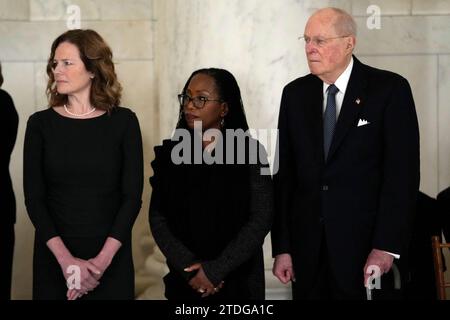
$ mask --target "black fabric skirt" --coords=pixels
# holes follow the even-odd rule
[[[131,241],[124,242],[111,263],[111,264],[99,281],[101,283],[93,290],[79,299],[83,300],[127,300],[134,299],[134,269],[132,257]],[[67,288],[66,281],[63,275],[62,270],[56,259],[45,243],[35,236],[33,268],[33,300],[67,300]],[[99,253],[103,246],[106,239],[105,237],[81,237],[79,238],[63,238],[64,243],[73,256],[79,258],[87,260],[93,258]]]

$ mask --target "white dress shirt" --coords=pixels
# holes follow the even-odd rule
[[[353,57],[352,57],[349,64],[342,74],[338,78],[334,84],[339,90],[335,95],[336,105],[336,119],[338,119],[344,98],[347,87],[349,81],[353,66]],[[326,105],[327,101],[327,89],[332,84],[328,84],[323,81],[323,112],[325,112]]]

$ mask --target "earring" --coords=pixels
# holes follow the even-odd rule
[[[224,118],[222,118],[220,124],[221,127],[223,128],[225,124]]]

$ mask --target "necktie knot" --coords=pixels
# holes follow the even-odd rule
[[[333,96],[340,90],[333,84],[332,84],[328,87],[327,92],[328,90],[328,95],[333,95]]]

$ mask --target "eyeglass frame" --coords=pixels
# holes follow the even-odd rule
[[[185,94],[178,94],[178,98],[180,105],[182,108],[186,108],[189,104],[191,101],[195,109],[203,109],[205,106],[207,102],[211,101],[220,102],[224,102],[224,100],[222,99],[210,99],[206,97],[202,96],[190,97],[189,95]],[[196,104],[194,101],[194,99],[198,99],[200,100],[196,100],[199,101],[203,103],[201,107],[196,106]],[[188,100],[188,102],[184,105],[182,102],[183,97],[186,97]],[[201,98],[203,98],[203,99],[199,99]]]
[[[312,37],[305,36],[305,35],[298,37],[298,40],[304,39],[305,45],[312,41],[314,45],[318,47],[322,47],[330,40],[338,39],[340,38],[344,38],[352,36],[351,34],[348,35],[340,36],[324,38]],[[318,41],[322,41],[324,42],[323,44],[319,44]],[[308,42],[307,38],[311,38],[310,39]],[[315,39],[315,40],[312,39],[316,38]]]

